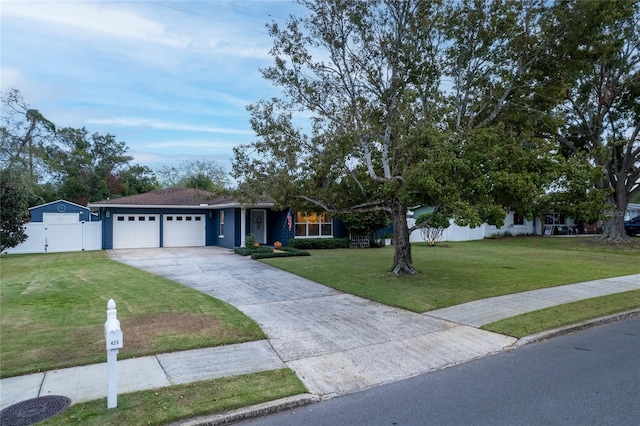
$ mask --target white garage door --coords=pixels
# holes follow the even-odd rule
[[[163,217],[163,247],[170,247],[205,246],[206,242],[205,223],[205,215],[181,214],[165,214]]]
[[[160,246],[160,226],[159,215],[139,214],[114,214],[113,237],[113,249],[124,248],[154,248]]]

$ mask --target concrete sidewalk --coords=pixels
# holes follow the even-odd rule
[[[118,361],[118,394],[246,373],[289,367],[296,373],[316,400],[357,391],[472,360],[513,347],[517,339],[477,329],[481,324],[563,303],[631,290],[640,289],[640,274],[543,289],[478,301],[420,314],[409,312],[345,294],[254,261],[215,250],[156,250],[122,254],[127,263],[149,270],[232,303],[256,321],[263,328],[269,340]],[[106,363],[4,379],[0,381],[0,409],[37,396],[60,395],[69,397],[75,403],[106,397]]]

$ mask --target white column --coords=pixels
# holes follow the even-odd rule
[[[243,247],[245,246],[246,226],[246,210],[245,208],[241,208],[241,219],[240,229],[241,237],[240,246]]]

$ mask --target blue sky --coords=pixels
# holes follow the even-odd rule
[[[259,69],[273,63],[268,53],[273,44],[264,25],[274,20],[282,25],[289,14],[302,10],[292,1],[243,1],[239,0],[163,1],[4,1],[0,2],[1,48],[1,87],[3,92],[12,88],[19,89],[27,103],[60,127],[85,127],[92,132],[116,134],[117,140],[126,142],[135,162],[155,168],[164,164],[177,164],[184,160],[213,160],[228,168],[233,146],[254,140],[245,106],[261,99],[279,95],[279,90],[261,77]]]

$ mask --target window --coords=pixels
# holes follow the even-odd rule
[[[173,217],[171,216],[167,216],[166,219],[168,221],[173,221]]]
[[[219,214],[219,236],[222,237],[224,236],[224,223],[225,219],[224,215],[224,211],[220,211]]]
[[[176,219],[178,221],[182,221],[183,219],[183,217],[181,216],[177,216]]]
[[[139,216],[138,220],[141,221],[145,221],[146,217],[145,219],[145,216]]]
[[[125,217],[124,219],[124,216],[117,216],[117,221],[124,221]]]
[[[544,218],[545,224],[555,225],[560,224],[565,224],[565,218],[559,214],[555,213],[548,213],[550,214],[546,214]]]
[[[135,221],[135,217],[133,216],[128,216],[128,221]]]
[[[309,213],[311,214],[296,213],[295,232],[295,237],[333,237],[333,222],[331,216],[326,213]]]
[[[186,219],[186,221],[192,221],[192,217],[190,216],[188,216],[184,219]]]
[[[524,225],[524,216],[519,214],[514,213],[513,216],[513,225]]]
[[[149,221],[155,221],[156,217],[154,216],[149,216]]]
[[[196,216],[194,217],[195,221],[201,221],[201,217],[200,216]]]

